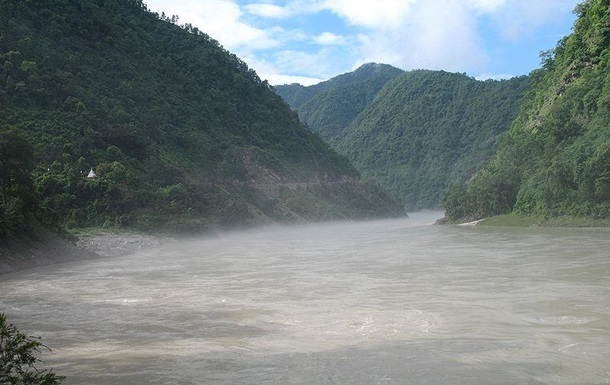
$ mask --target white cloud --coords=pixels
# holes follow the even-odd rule
[[[466,2],[471,8],[480,13],[492,12],[496,10],[507,2],[507,0],[466,0]]]
[[[386,0],[382,3],[375,1],[332,0],[327,0],[320,6],[331,11],[344,18],[350,23],[356,25],[375,29],[380,28],[398,28],[404,21],[409,12],[411,5],[418,0]]]
[[[343,37],[329,32],[326,32],[314,37],[314,41],[319,44],[322,45],[339,45],[344,44],[348,41]]]
[[[233,0],[207,0],[203,1],[191,0],[176,1],[160,0],[147,0],[148,8],[159,13],[164,12],[168,15],[178,14],[179,18],[179,24],[189,23],[211,36],[227,49],[236,50],[245,47],[249,50],[266,49],[277,46],[279,42],[267,31],[253,27],[240,20],[242,12],[238,4]]]
[[[304,76],[319,77],[337,75],[334,71],[333,51],[325,48],[315,52],[306,52],[302,51],[288,50],[277,52],[274,58],[274,62],[277,68],[290,71],[296,74],[300,74]]]
[[[422,1],[412,4],[410,12],[406,20],[400,27],[388,30],[381,29],[366,35],[363,39],[361,63],[373,61],[391,64],[407,70],[420,68],[431,69],[443,69],[451,71],[477,70],[481,68],[487,59],[479,41],[476,31],[476,19],[469,11],[463,2],[452,0],[438,0],[434,1]]]
[[[290,15],[289,9],[279,6],[273,4],[263,3],[257,3],[255,4],[249,4],[244,7],[248,12],[254,15],[263,17],[274,18],[281,18]]]
[[[299,16],[314,14],[328,8],[324,5],[329,0],[294,0],[280,1],[284,5],[278,5],[274,3],[278,0],[267,0],[262,2],[245,4],[243,7],[248,13],[260,17],[275,19],[285,18],[297,15]]]
[[[217,40],[225,47],[239,56],[258,72],[260,77],[274,84],[292,79],[310,83],[348,71],[365,62],[377,62],[390,64],[406,70],[418,68],[437,69],[478,74],[510,72],[512,67],[506,65],[494,72],[489,65],[507,62],[490,55],[500,53],[502,44],[511,44],[512,49],[525,40],[532,41],[541,37],[541,31],[550,25],[564,23],[578,0],[311,0],[146,0],[153,11],[180,16],[179,24],[190,23]],[[329,20],[338,19],[340,25],[322,24],[316,18],[321,15]],[[480,75],[494,78],[506,75]],[[337,17],[328,19],[328,12]],[[521,59],[510,57],[515,62]]]
[[[367,1],[355,2],[351,0],[326,0],[324,7],[345,19],[347,23],[365,27],[360,38],[360,55],[353,61],[357,63],[374,62],[388,63],[407,70],[416,68],[437,69],[460,72],[483,73],[492,61],[490,54],[496,47],[488,45],[491,39],[497,45],[520,42],[524,39],[539,37],[540,30],[553,24],[563,22],[578,0],[407,0]]]
[[[294,62],[285,60],[283,61],[272,61],[258,59],[254,57],[244,57],[243,60],[247,62],[250,67],[255,70],[261,79],[266,80],[273,85],[298,83],[306,86],[316,84],[327,79],[314,76],[308,76],[307,73],[312,72],[311,69],[307,70],[300,69],[296,71],[285,67],[295,63]],[[290,53],[285,53],[284,56],[290,56]],[[303,75],[295,75],[296,73],[300,73]]]
[[[576,5],[576,0],[514,0],[503,4],[495,10],[491,16],[495,23],[501,35],[506,39],[510,41],[515,41],[524,37],[530,37],[536,33],[542,26],[557,23],[561,21],[565,15],[570,13]]]

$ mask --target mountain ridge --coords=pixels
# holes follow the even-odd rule
[[[508,129],[518,110],[518,104],[529,84],[527,76],[499,81],[493,80],[479,81],[464,74],[425,70],[403,71],[381,64],[377,68],[386,68],[386,76],[374,76],[369,72],[375,65],[368,65],[351,73],[345,74],[307,89],[293,86],[276,87],[276,92],[282,96],[287,95],[286,100],[312,130],[320,135],[359,169],[364,177],[375,181],[404,199],[408,210],[440,207],[443,194],[451,183],[463,182],[473,177],[492,156],[498,135]],[[291,97],[291,87],[302,94],[309,93],[308,100],[298,105]],[[362,103],[344,103],[354,94],[367,96]]]
[[[175,230],[251,224],[262,220],[314,220],[396,215],[401,205],[375,186],[359,182],[359,174],[352,165],[301,124],[285,102],[240,59],[204,33],[191,25],[177,26],[166,17],[150,12],[140,0],[66,0],[57,5],[9,0],[0,3],[0,100],[5,107],[0,111],[1,141],[7,149],[17,143],[30,143],[31,159],[6,158],[6,162],[23,161],[24,172],[37,194],[26,199],[12,191],[26,182],[2,190],[0,217],[8,229],[18,229],[31,215],[46,223],[57,223],[70,227],[93,226]],[[276,183],[317,182],[321,187],[326,182],[343,182],[340,195],[333,187],[298,190],[283,187],[281,196],[271,198],[257,188],[266,172],[276,176]],[[94,169],[98,178],[85,178],[90,169]],[[349,199],[359,203],[350,207]]]
[[[607,75],[610,71],[610,2],[603,0],[585,0],[574,9],[577,17],[572,33],[559,41],[556,48],[543,54],[543,67],[531,73],[534,83],[523,104],[523,108],[508,132],[502,136],[497,154],[475,179],[467,184],[454,186],[444,199],[448,221],[476,219],[503,214],[519,214],[544,220],[566,217],[569,223],[576,223],[568,218],[601,220],[610,218],[610,131],[608,124],[610,117],[610,85]]]
[[[306,123],[312,130],[320,135],[323,139],[332,144],[335,137],[340,136],[349,124],[375,96],[386,82],[405,72],[387,64],[367,63],[352,72],[342,74],[313,86],[305,87],[298,85],[287,85],[274,87],[275,91],[294,109],[298,111],[300,119]]]

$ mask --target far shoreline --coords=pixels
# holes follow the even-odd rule
[[[62,263],[131,255],[143,250],[160,247],[173,236],[161,234],[153,234],[122,229],[77,229],[72,232],[62,234],[40,227],[36,227],[26,235],[9,237],[0,244],[0,276],[24,270]],[[463,222],[449,223],[444,216],[434,224],[473,227],[519,227],[526,228],[530,227],[559,228],[587,228],[610,229],[610,219],[579,218],[569,217],[545,218],[515,214],[501,215]]]
[[[610,219],[601,219],[582,217],[561,216],[550,218],[517,214],[511,213],[476,219],[465,219],[452,222],[446,216],[435,222],[439,225],[468,226],[489,227],[522,227],[526,228],[531,227],[562,228],[610,228]]]
[[[0,245],[0,276],[34,268],[42,267],[62,263],[121,256],[130,255],[142,250],[161,246],[168,237],[124,230],[112,230],[98,229],[85,233],[75,233],[61,234],[39,227],[35,227],[27,234],[19,236],[13,236],[3,241]]]
[[[562,216],[550,218],[546,218],[537,216],[529,216],[511,213],[484,218],[476,221],[470,222],[477,226],[486,227],[535,227],[558,228],[610,228],[610,219],[602,219],[566,216]]]

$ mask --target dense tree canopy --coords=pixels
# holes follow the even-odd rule
[[[365,200],[367,186],[357,184],[358,174],[348,161],[329,148],[322,139],[305,128],[283,100],[242,61],[192,25],[175,26],[176,19],[151,13],[140,0],[60,0],[38,1],[2,0],[0,7],[0,125],[14,127],[21,135],[15,146],[28,142],[33,153],[32,179],[38,192],[42,218],[49,223],[58,222],[68,226],[135,226],[140,228],[183,227],[197,228],[258,220],[262,216],[285,218],[286,211],[306,218],[308,214],[279,208],[280,200],[260,193],[259,184],[351,182],[355,196]],[[384,216],[395,209],[371,203],[369,209]],[[330,210],[331,215],[360,217],[364,213]],[[28,182],[2,186],[3,197]],[[85,178],[92,167],[99,178]],[[330,197],[325,204],[334,205]],[[30,197],[21,202],[29,205]]]
[[[350,74],[346,74],[315,86],[305,88],[293,85],[277,88],[277,92],[285,97],[309,126],[329,141],[334,148],[351,160],[364,176],[378,182],[404,199],[408,210],[440,207],[442,196],[451,183],[467,181],[486,164],[494,153],[497,136],[508,129],[518,110],[518,104],[530,84],[526,76],[503,81],[479,81],[461,74],[423,70],[404,72],[389,66],[369,64]]]
[[[283,97],[298,113],[301,120],[307,123],[311,129],[327,141],[332,143],[343,134],[350,124],[373,100],[386,83],[405,72],[389,65],[373,63],[363,65],[353,72],[340,75],[329,80],[309,87],[305,87],[297,84],[275,86],[276,93]]]
[[[34,215],[37,205],[37,200],[32,179],[33,159],[32,149],[28,141],[13,127],[0,127],[0,235],[5,235],[9,232],[15,232],[24,229],[27,225],[28,216]]]
[[[532,74],[534,85],[527,97],[521,112],[511,128],[501,139],[497,156],[472,182],[464,186],[454,186],[444,201],[449,219],[453,220],[481,218],[487,216],[512,212],[549,218],[560,216],[600,218],[610,218],[610,76],[610,2],[606,0],[587,0],[578,5],[575,11],[578,16],[573,33],[561,40],[555,49],[543,54],[543,67]]]

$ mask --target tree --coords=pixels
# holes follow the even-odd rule
[[[4,235],[27,228],[27,217],[37,209],[37,198],[32,178],[33,158],[32,149],[28,141],[13,127],[0,127],[0,235]]]
[[[5,203],[9,196],[14,195],[23,196],[30,203],[34,200],[32,176],[31,175],[33,159],[32,148],[26,139],[13,127],[0,127],[0,203]]]
[[[52,372],[52,369],[40,369],[35,366],[42,362],[37,356],[43,349],[51,351],[48,347],[40,342],[40,338],[28,336],[18,331],[16,327],[8,323],[4,314],[0,312],[0,385],[54,385],[61,384],[65,378],[64,376],[59,376]]]

